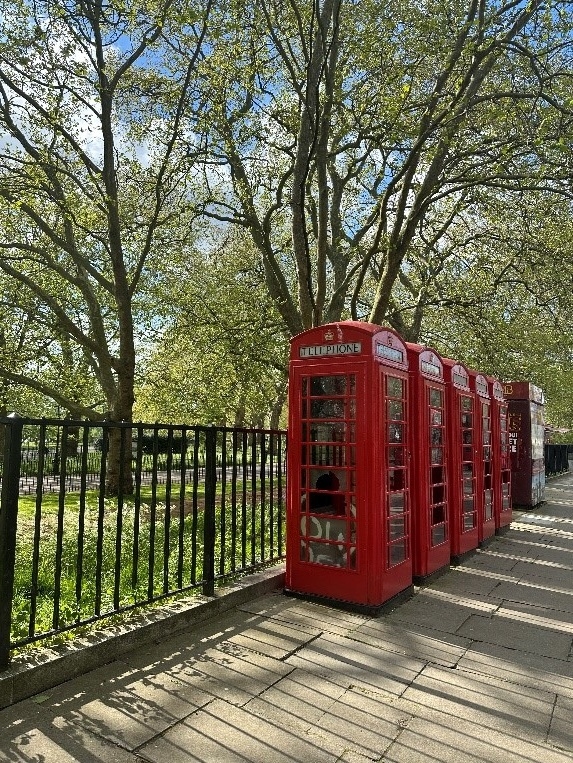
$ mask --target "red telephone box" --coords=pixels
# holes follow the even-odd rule
[[[545,477],[544,440],[545,431],[544,420],[544,394],[540,388],[528,382],[509,382],[504,385],[504,395],[508,402],[508,419],[512,481],[512,499],[514,505],[530,508],[544,501]]]
[[[477,424],[476,417],[476,394],[471,390],[468,370],[462,364],[450,359],[443,358],[444,376],[446,383],[447,447],[447,478],[449,501],[449,514],[451,557],[452,563],[456,564],[461,561],[462,556],[476,549],[479,541],[477,476],[479,469],[475,444]]]
[[[494,508],[496,534],[500,534],[508,529],[512,519],[511,492],[511,466],[509,453],[508,406],[504,396],[503,386],[498,379],[488,378],[492,407],[492,445]]]
[[[412,573],[408,443],[407,439],[408,371],[406,347],[396,332],[368,323],[345,321],[308,330],[292,339],[289,378],[289,430],[286,592],[359,608],[372,613],[390,599],[412,591]]]
[[[406,343],[408,355],[410,388],[410,443],[412,486],[411,490],[412,520],[413,574],[414,581],[418,583],[449,568],[450,558],[450,541],[446,462],[446,412],[444,372],[441,357],[434,351],[416,344]]]
[[[477,463],[476,483],[477,489],[478,523],[478,544],[482,545],[495,535],[494,493],[493,480],[492,437],[492,408],[488,381],[484,375],[474,370],[470,370],[470,384],[476,395],[475,444]]]

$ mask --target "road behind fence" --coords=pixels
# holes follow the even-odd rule
[[[9,418],[0,420],[4,438],[0,515],[0,670],[8,665],[10,650],[76,629],[107,617],[191,590],[211,596],[216,584],[284,558],[284,536],[286,432],[279,430],[168,426],[159,424],[94,423],[63,420]],[[110,477],[114,472],[115,457],[116,488],[110,491]],[[116,450],[110,445],[115,436]]]

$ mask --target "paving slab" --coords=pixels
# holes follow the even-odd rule
[[[550,587],[521,579],[520,583],[513,583],[506,581],[500,581],[495,589],[495,596],[510,602],[534,605],[573,614],[573,586],[569,589]]]
[[[503,646],[559,659],[567,659],[571,649],[571,635],[558,633],[540,624],[533,625],[516,618],[502,617],[494,614],[491,618],[473,615],[458,629],[457,634],[474,640]]]
[[[518,734],[511,735],[471,721],[465,720],[455,715],[434,712],[427,718],[416,717],[407,724],[400,735],[384,754],[384,763],[541,763],[570,763],[571,758],[570,754],[555,749],[546,744],[524,739]]]
[[[555,707],[548,736],[548,742],[558,748],[573,753],[573,698],[558,696]]]
[[[317,763],[335,763],[336,758],[317,744],[311,735],[305,735],[254,715],[242,708],[233,707],[220,700],[215,700],[204,708],[183,721],[160,737],[143,746],[138,752],[142,760],[157,763],[242,763],[249,761],[256,763],[299,763],[306,761]]]
[[[420,706],[472,722],[487,729],[494,729],[538,743],[545,743],[550,726],[555,699],[554,693],[521,685],[515,685],[488,675],[457,670],[450,670],[434,665],[425,668],[415,679],[402,695],[403,699],[416,703],[419,709],[413,714],[423,716]]]
[[[475,642],[466,652],[457,665],[459,669],[492,676],[509,682],[534,688],[538,687],[542,690],[573,698],[573,663],[567,660],[558,659],[499,645]]]
[[[538,560],[527,563],[520,561],[515,565],[514,572],[519,581],[524,581],[547,585],[552,588],[561,588],[567,590],[571,590],[571,582],[573,578],[573,572],[568,567],[552,564]]]
[[[497,598],[497,587],[502,582],[513,582],[517,579],[512,576],[490,571],[485,569],[473,569],[469,568],[464,565],[460,565],[451,568],[450,572],[431,584],[428,588],[441,590],[463,595],[472,594],[477,594],[492,598]]]
[[[333,634],[324,634],[286,660],[288,665],[326,678],[345,687],[356,686],[399,696],[426,664],[423,660],[409,657]]]
[[[458,603],[455,598],[439,598],[422,590],[416,596],[388,614],[385,618],[386,622],[394,624],[408,624],[433,628],[434,630],[449,633],[456,633],[466,620],[470,618],[475,611],[485,611],[479,607],[468,604]],[[484,610],[490,613],[497,605],[488,604]]]
[[[349,634],[348,638],[368,644],[372,646],[448,667],[454,667],[470,645],[471,640],[422,626],[412,626],[408,624],[392,624],[383,619],[375,619],[362,625]]]
[[[284,728],[292,727],[294,715],[300,728],[304,721],[303,716],[308,712],[313,725],[304,732],[311,735],[317,746],[333,755],[336,761],[342,755],[352,753],[356,756],[366,756],[371,759],[379,759],[382,753],[399,734],[405,722],[409,721],[409,716],[388,702],[386,695],[351,687],[334,693],[331,699],[326,697],[311,710],[306,702],[301,706],[292,700],[292,681],[311,680],[309,686],[317,686],[309,674],[304,677],[302,670],[296,673],[283,680],[249,703],[244,709],[264,719],[271,720]],[[297,698],[301,696],[300,689],[295,692]]]

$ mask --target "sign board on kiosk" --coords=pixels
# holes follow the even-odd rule
[[[544,439],[545,435],[544,412],[544,395],[540,388],[528,382],[506,382],[504,386],[504,395],[508,403],[508,419],[512,491],[512,505],[527,508],[536,506],[544,501],[545,477]]]
[[[477,548],[479,541],[477,476],[479,467],[475,442],[477,424],[476,419],[476,394],[470,387],[470,378],[468,370],[463,364],[451,359],[443,358],[444,376],[446,383],[447,443],[447,482],[449,491],[451,563],[458,564],[464,556]]]
[[[405,344],[394,331],[367,323],[344,321],[307,330],[292,339],[289,372],[289,430],[286,592],[373,613],[389,601],[412,593],[412,572],[408,430],[408,362]]]
[[[412,509],[413,582],[420,583],[450,568],[450,538],[447,475],[446,399],[443,364],[440,356],[434,350],[406,342],[409,364],[410,400],[411,503]]]
[[[502,384],[498,379],[488,377],[492,407],[492,447],[494,507],[496,534],[501,534],[507,531],[512,519],[511,484],[511,466],[509,446],[508,411],[508,404],[505,398]]]
[[[489,384],[486,376],[476,370],[469,370],[470,380],[470,385],[475,393],[475,404],[476,408],[474,426],[476,458],[476,478],[478,517],[478,544],[483,545],[495,536],[494,492],[493,477],[492,436],[492,408]]]

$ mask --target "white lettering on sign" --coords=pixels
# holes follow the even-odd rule
[[[403,354],[400,350],[380,344],[376,344],[376,354],[380,356],[398,363],[403,363]]]
[[[431,363],[427,361],[421,360],[420,366],[422,372],[432,376],[441,377],[441,368],[438,366]]]
[[[458,373],[453,372],[452,377],[453,383],[461,387],[468,388],[468,378]]]
[[[361,342],[352,342],[350,343],[343,343],[302,347],[299,350],[299,354],[300,358],[318,357],[338,355],[359,354],[361,351]]]

